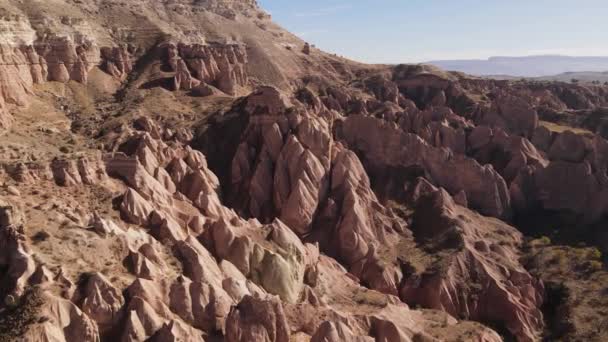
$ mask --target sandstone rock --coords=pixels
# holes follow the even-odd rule
[[[58,185],[65,186],[70,186],[83,183],[77,168],[75,161],[69,161],[56,159],[52,161],[51,167],[55,180]]]
[[[264,249],[256,244],[254,246],[251,263],[251,277],[253,281],[260,285],[270,293],[280,296],[282,300],[291,303],[297,302],[302,285],[304,274],[304,270],[298,259],[299,255],[292,255],[288,254],[283,256]]]
[[[53,282],[54,275],[46,266],[42,265],[37,265],[36,270],[29,279],[29,283],[32,285],[47,285]]]
[[[23,341],[99,341],[100,337],[97,326],[94,322],[75,305],[69,301],[51,296],[45,296],[45,303],[40,310],[41,315],[48,318],[45,322],[33,329],[28,330],[23,338]]]
[[[219,288],[221,288],[221,282],[223,278],[221,271],[211,255],[196,239],[190,236],[184,241],[179,241],[176,247],[181,258],[184,268],[184,273],[196,282],[203,282],[215,285]]]
[[[351,148],[361,151],[367,160],[373,161],[375,167],[382,169],[388,166],[417,167],[422,167],[428,174],[433,183],[446,189],[451,193],[456,194],[461,191],[465,192],[469,205],[484,214],[497,217],[509,217],[511,213],[510,201],[506,182],[492,167],[479,165],[476,161],[459,154],[454,155],[448,150],[434,148],[423,141],[416,135],[405,133],[377,119],[358,115],[348,117],[343,126],[344,137]],[[458,174],[449,170],[459,170]]]
[[[436,249],[454,248],[460,251],[446,264],[447,272],[427,273],[407,279],[400,291],[401,298],[411,303],[417,303],[433,308],[439,308],[449,313],[475,319],[501,320],[512,334],[523,340],[536,340],[542,326],[542,314],[539,309],[543,295],[542,283],[530,276],[519,263],[517,250],[511,246],[516,245],[521,238],[521,234],[513,228],[498,222],[492,224],[486,219],[457,206],[444,190],[439,190],[419,202],[414,218],[413,225],[414,232],[419,239],[432,241]],[[500,231],[505,242],[499,252],[498,246],[485,247],[476,242],[476,237],[481,231]],[[469,280],[467,285],[458,282],[457,277],[464,277]],[[474,296],[468,293],[472,288],[476,288]],[[467,224],[458,217],[467,217]],[[490,302],[493,309],[486,309]],[[506,270],[503,274],[497,269]]]
[[[124,218],[131,223],[141,225],[147,225],[149,216],[153,209],[152,205],[142,197],[133,189],[128,189],[123,198],[121,206],[121,214],[124,215]]]
[[[139,319],[136,311],[130,311],[127,315],[121,341],[126,342],[132,342],[141,341],[146,339],[146,331],[143,325]]]
[[[131,271],[136,277],[152,280],[158,279],[161,274],[159,267],[151,260],[141,253],[137,252],[131,251],[128,258],[128,263]]]
[[[121,293],[99,272],[90,276],[86,282],[86,284],[82,290],[83,301],[81,306],[84,313],[86,314],[97,323],[102,331],[109,328],[115,324],[120,320],[120,312],[124,304]]]
[[[566,210],[584,216],[586,220],[592,220],[596,218],[605,210],[607,202],[602,198],[601,188],[592,174],[591,166],[586,162],[580,163],[573,163],[562,161],[554,161],[549,164],[549,166],[538,171],[534,175],[534,179],[539,199],[545,209],[554,210]]]
[[[277,115],[285,113],[286,110],[292,106],[290,101],[280,91],[273,87],[259,87],[252,95],[248,96],[245,109],[250,115]]]
[[[290,338],[290,332],[281,303],[276,299],[270,299],[264,300],[246,296],[239,304],[232,309],[226,322],[226,332],[225,337],[227,342],[241,342],[252,341],[275,342],[289,342]]]
[[[169,305],[172,311],[176,313],[186,322],[197,328],[211,333],[221,329],[233,303],[230,298],[222,289],[206,283],[197,282],[193,282],[184,277],[178,277],[176,281],[171,286],[169,296]]]
[[[250,238],[246,236],[237,236],[231,229],[228,223],[222,220],[221,220],[212,226],[211,232],[212,238],[217,256],[218,258],[228,260],[234,265],[247,277],[250,273],[250,258],[253,251],[253,244]]]
[[[183,324],[178,321],[173,320],[168,323],[164,324],[162,328],[153,335],[149,340],[155,342],[161,342],[184,341],[193,341],[204,342],[203,333]]]
[[[5,296],[20,297],[23,293],[28,283],[28,279],[33,275],[36,270],[36,266],[33,259],[24,243],[24,237],[18,221],[19,216],[14,207],[0,201],[0,249],[2,252],[0,255],[0,265],[6,269],[3,279],[2,284]]]
[[[21,195],[19,190],[16,187],[12,186],[8,186],[6,189],[7,192],[11,195],[15,196],[19,196]]]
[[[203,97],[214,96],[222,94],[222,92],[218,89],[210,85],[203,83],[202,83],[197,86],[193,87],[191,90],[192,95],[200,97]]]
[[[479,149],[485,146],[491,142],[492,137],[493,133],[491,129],[486,126],[476,126],[468,137],[468,143],[469,147],[475,150]]]
[[[161,139],[162,135],[161,132],[161,128],[157,122],[146,116],[142,116],[134,121],[133,125],[135,129],[141,130],[150,134],[153,139]]]
[[[132,70],[133,64],[128,46],[122,45],[115,47],[102,47],[100,50],[100,56],[102,60],[101,67],[104,71],[111,75],[120,79],[124,79]]]
[[[127,307],[127,320],[126,322],[127,326],[123,333],[122,340],[128,340],[134,336],[142,335],[147,336],[151,336],[162,327],[163,320],[147,302],[141,297],[134,296],[130,301]]]
[[[302,51],[304,54],[309,55],[311,52],[311,48],[309,43],[305,43],[303,48]]]
[[[586,138],[581,135],[576,134],[571,131],[565,131],[565,132],[558,134],[553,141],[548,151],[549,158],[553,160],[559,160],[577,163],[582,161],[585,155],[587,148]]]
[[[423,65],[367,66],[313,51],[312,46],[277,42],[291,37],[270,22],[254,1],[130,1],[130,13],[120,1],[56,0],[51,5],[9,0],[0,17],[0,131],[15,123],[15,135],[28,137],[8,147],[1,144],[0,183],[20,182],[17,192],[5,186],[7,197],[28,207],[27,219],[21,219],[16,206],[0,201],[0,289],[8,306],[18,305],[34,284],[45,293],[59,293],[68,300],[45,298],[40,319],[29,326],[24,340],[91,341],[118,339],[126,341],[196,341],[223,338],[227,341],[406,341],[473,340],[497,342],[502,339],[488,327],[451,317],[494,323],[522,341],[542,339],[543,321],[540,312],[544,286],[520,265],[523,235],[503,222],[515,211],[518,222],[542,209],[555,214],[554,219],[572,218],[588,229],[608,214],[608,142],[597,135],[555,134],[538,125],[537,109],[545,121],[561,120],[596,128],[594,109],[608,106],[608,94],[601,86],[516,82],[473,78]],[[37,139],[45,134],[23,119],[31,112],[20,107],[31,103],[65,112],[84,144],[71,146],[80,157],[46,161]],[[211,98],[198,101],[211,112],[199,113],[181,93],[170,94],[169,88]],[[94,104],[95,115],[78,115],[73,103]],[[61,199],[49,181],[72,188]],[[118,210],[128,225],[110,220],[110,207]],[[104,274],[87,274],[75,285],[79,272],[104,268]],[[88,152],[94,145],[109,153],[102,159]],[[229,99],[248,90],[250,85],[258,88],[248,97]],[[43,262],[62,264],[56,275],[47,268]],[[65,216],[81,227],[60,226]],[[439,311],[410,309],[405,303],[435,309]],[[37,234],[41,222],[52,238]],[[113,202],[110,198],[123,191],[124,196]],[[113,101],[98,101],[114,93]],[[71,84],[39,85],[48,81]],[[47,211],[59,215],[45,220]],[[133,283],[122,292],[125,280]],[[54,111],[43,118],[55,119]]]
[[[516,135],[522,135],[526,137],[531,137],[538,125],[538,114],[531,106],[522,99],[511,95],[500,93],[494,101],[492,106],[486,114],[481,118],[480,123],[503,128],[509,132]]]
[[[538,148],[543,151],[548,151],[551,146],[553,141],[554,135],[550,130],[543,126],[539,126],[535,131],[532,137],[532,143]]]
[[[324,321],[319,327],[311,339],[311,342],[336,342],[343,341],[366,342],[374,341],[373,337],[367,337],[355,336],[349,328],[344,323],[340,322],[336,322]]]

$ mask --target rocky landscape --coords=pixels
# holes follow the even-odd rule
[[[99,1],[95,0],[8,1],[0,3],[0,341],[313,341],[605,341],[608,337],[608,279],[603,254],[608,253],[608,146],[602,117],[608,106],[608,86],[483,79],[421,65],[365,65],[327,54],[282,29],[252,0]]]

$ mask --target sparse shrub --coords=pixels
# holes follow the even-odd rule
[[[600,250],[597,248],[593,248],[589,250],[588,254],[588,258],[591,259],[595,260],[599,260],[602,258],[602,254]]]
[[[601,271],[603,268],[603,263],[597,260],[593,260],[588,262],[587,261],[586,265],[589,271],[594,272]]]
[[[41,290],[36,287],[27,290],[25,294],[13,303],[10,307],[0,312],[0,342],[9,341],[18,341],[23,334],[27,331],[29,326],[41,320],[39,316],[40,307],[44,304],[44,299]]]
[[[543,236],[537,240],[540,244],[546,245],[550,245],[552,242],[550,238],[546,236]]]
[[[564,267],[568,258],[567,254],[563,249],[559,249],[554,251],[553,256],[550,261],[552,264],[556,265],[560,265],[560,267]]]
[[[50,236],[50,234],[48,232],[44,231],[38,231],[33,237],[32,235],[32,240],[35,242],[39,242],[46,241]]]

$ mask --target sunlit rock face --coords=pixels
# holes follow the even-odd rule
[[[585,235],[601,225],[608,212],[608,141],[579,127],[557,132],[546,120],[567,117],[571,123],[608,104],[608,90],[597,85],[512,82],[475,78],[422,65],[370,66],[327,54],[275,25],[255,1],[131,1],[25,2],[9,0],[0,4],[0,289],[3,314],[18,313],[24,324],[0,334],[0,340],[51,341],[360,341],[537,341],[547,329],[543,302],[555,291],[522,266],[531,252],[523,223],[551,216],[551,224],[583,226]],[[576,269],[591,278],[599,259],[594,252]]]

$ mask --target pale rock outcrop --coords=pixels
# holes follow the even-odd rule
[[[247,97],[245,108],[244,108],[246,112],[253,116],[264,115],[274,116],[284,114],[286,110],[292,106],[292,104],[285,94],[281,93],[278,89],[268,86],[264,86],[256,89],[252,94]]]
[[[155,342],[191,341],[194,342],[204,342],[203,333],[197,330],[178,321],[173,320],[168,323],[165,323],[162,328],[157,331],[148,341]]]
[[[251,257],[251,277],[253,281],[261,286],[270,293],[280,296],[282,300],[291,303],[297,302],[300,293],[304,275],[304,270],[299,264],[298,255],[287,254],[284,256],[265,249],[256,244],[254,246],[253,253]]]
[[[183,44],[165,43],[160,46],[166,57],[166,62],[174,73],[173,86],[175,90],[194,90],[195,93],[206,84],[216,88],[229,95],[236,95],[240,87],[246,87],[249,81],[246,70],[247,56],[245,47],[241,45],[221,44]]]
[[[146,330],[140,320],[136,311],[132,310],[127,315],[124,325],[123,334],[122,332],[121,342],[131,342],[142,341],[146,339]]]
[[[99,183],[108,178],[104,166],[99,155],[98,155],[93,158],[81,157],[75,160],[55,159],[51,162],[50,168],[53,174],[53,177],[56,183],[61,186],[72,186],[82,184],[90,185]]]
[[[124,79],[132,70],[133,66],[133,62],[131,58],[131,54],[133,49],[128,46],[122,45],[121,46],[111,47],[102,47],[100,50],[101,63],[100,67],[107,73],[119,79]]]
[[[44,295],[44,303],[40,311],[41,316],[47,317],[47,320],[41,323],[33,325],[22,338],[23,341],[33,342],[38,341],[77,341],[96,342],[100,341],[100,336],[96,323],[71,302],[66,300],[49,295]]]
[[[235,227],[220,221],[213,226],[211,233],[215,253],[219,259],[228,261],[245,276],[268,292],[279,296],[283,301],[296,304],[303,289],[305,275],[307,268],[312,267],[316,264],[319,253],[318,249],[312,245],[303,245],[295,233],[277,219],[272,224],[260,227],[255,225],[251,226]],[[273,243],[272,248],[261,241],[254,241],[249,237],[259,230],[264,231],[267,236],[267,241]],[[236,285],[243,289],[241,285],[245,279],[235,275],[233,280],[222,285]],[[248,290],[252,293],[250,284],[245,282]],[[253,287],[254,293],[260,292]],[[234,289],[238,292],[242,290]],[[241,284],[237,284],[240,280]]]
[[[63,186],[70,186],[83,183],[81,177],[77,169],[75,161],[71,161],[55,159],[52,163],[51,166],[56,183]]]
[[[26,163],[20,162],[12,165],[5,165],[4,168],[11,178],[20,183],[32,182],[42,180],[53,180],[53,175],[48,164],[49,163],[38,163],[30,162]]]
[[[31,253],[24,242],[25,238],[20,213],[17,207],[10,203],[0,200],[0,252],[0,265],[7,270],[2,275],[0,286],[4,297],[3,300],[15,300],[23,294],[28,284],[28,280],[36,272],[36,266],[32,257]]]
[[[310,342],[339,342],[343,341],[364,342],[370,342],[375,340],[371,337],[355,336],[348,326],[341,322],[336,322],[324,321],[319,327],[312,337]]]
[[[131,298],[126,309],[128,313],[126,316],[126,326],[123,332],[122,339],[124,341],[131,341],[136,336],[151,336],[162,327],[164,320],[146,300],[136,296]]]
[[[128,222],[144,226],[147,225],[150,213],[154,210],[151,204],[147,201],[133,189],[128,189],[125,194],[121,206],[121,213]]]
[[[96,322],[101,330],[107,329],[118,323],[121,317],[120,315],[124,302],[122,295],[104,276],[98,273],[89,276],[84,287],[81,291],[82,301],[81,308],[83,312]]]
[[[159,279],[161,275],[161,269],[155,262],[151,260],[142,253],[138,252],[130,251],[128,258],[128,262],[130,270],[137,277],[146,279],[151,280]]]
[[[177,252],[181,257],[182,262],[184,266],[184,273],[194,281],[197,282],[203,282],[211,284],[221,289],[221,281],[223,277],[222,273],[212,255],[208,252],[206,248],[201,245],[196,238],[190,236],[184,241],[179,241],[176,246]]]
[[[220,220],[214,224],[210,230],[211,237],[216,255],[220,260],[223,259],[227,260],[237,267],[245,276],[249,276],[250,272],[250,259],[253,252],[253,241],[247,236],[237,236],[231,227],[229,223],[224,220]]]
[[[224,292],[222,288],[218,288],[211,284],[199,282],[193,282],[188,278],[179,276],[171,286],[170,289],[168,302],[171,310],[186,322],[198,329],[208,332],[213,332],[221,330],[225,323],[225,320],[233,303],[230,296]]]

